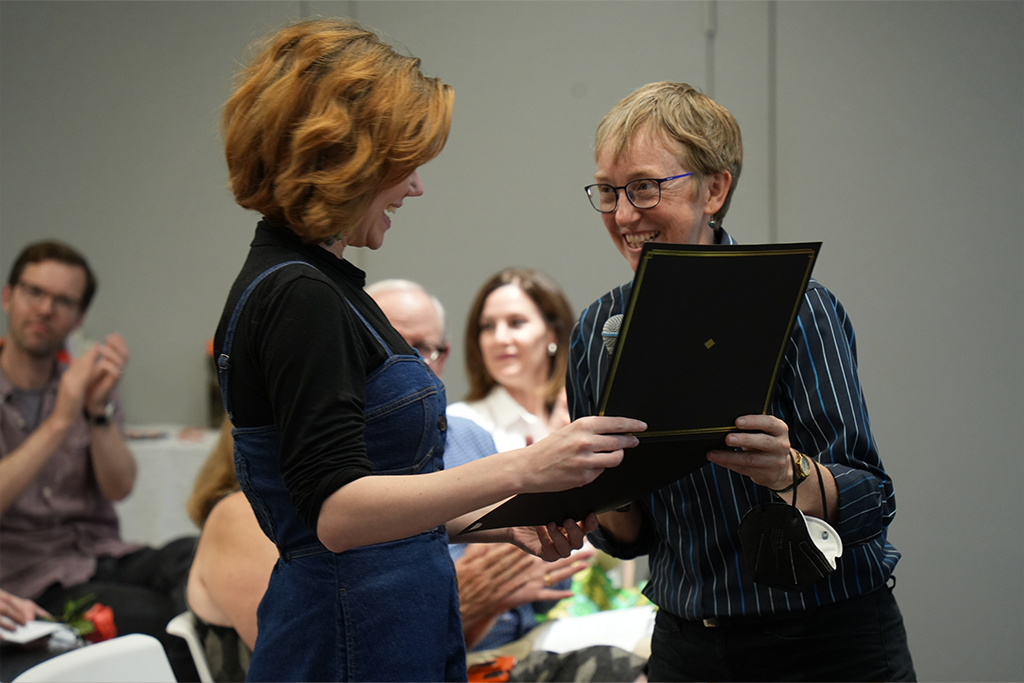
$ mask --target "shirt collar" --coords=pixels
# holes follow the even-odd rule
[[[521,406],[509,393],[504,387],[497,385],[490,392],[487,397],[483,400],[494,419],[495,427],[507,430],[521,420],[528,425],[537,425],[542,424],[541,420]]]
[[[318,245],[303,243],[297,234],[285,225],[273,223],[264,218],[259,223],[251,247],[268,246],[285,247],[301,253],[319,268],[338,272],[361,288],[365,287],[366,273],[344,258],[340,259],[333,254],[325,250]]]
[[[0,401],[7,403],[16,388],[4,371],[0,367]],[[53,364],[53,368],[50,379],[41,388],[45,391],[59,381],[61,364],[56,358]],[[5,339],[0,338],[0,348],[2,348]]]

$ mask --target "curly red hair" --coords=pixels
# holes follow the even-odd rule
[[[288,226],[308,243],[344,234],[359,223],[379,190],[395,185],[442,151],[449,133],[454,92],[450,86],[421,74],[419,59],[400,55],[370,30],[353,21],[320,19],[296,23],[264,39],[255,58],[240,72],[237,87],[225,105],[222,120],[231,186],[238,204]]]

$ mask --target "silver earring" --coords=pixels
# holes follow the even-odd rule
[[[553,356],[557,353],[558,346],[555,342],[550,342],[547,349],[549,356]]]
[[[330,236],[323,240],[324,247],[325,246],[329,247],[334,244],[336,240],[334,236]]]
[[[712,216],[709,222],[709,227],[713,232],[716,228],[716,222],[713,216]]]

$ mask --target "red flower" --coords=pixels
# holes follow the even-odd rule
[[[85,612],[82,616],[84,620],[92,624],[94,628],[91,632],[84,634],[85,640],[94,643],[113,638],[117,636],[117,629],[115,624],[113,611],[110,607],[97,602]]]

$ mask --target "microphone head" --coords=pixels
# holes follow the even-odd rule
[[[624,316],[621,313],[610,317],[605,323],[602,330],[602,341],[609,355],[613,356],[618,339],[618,336]]]

